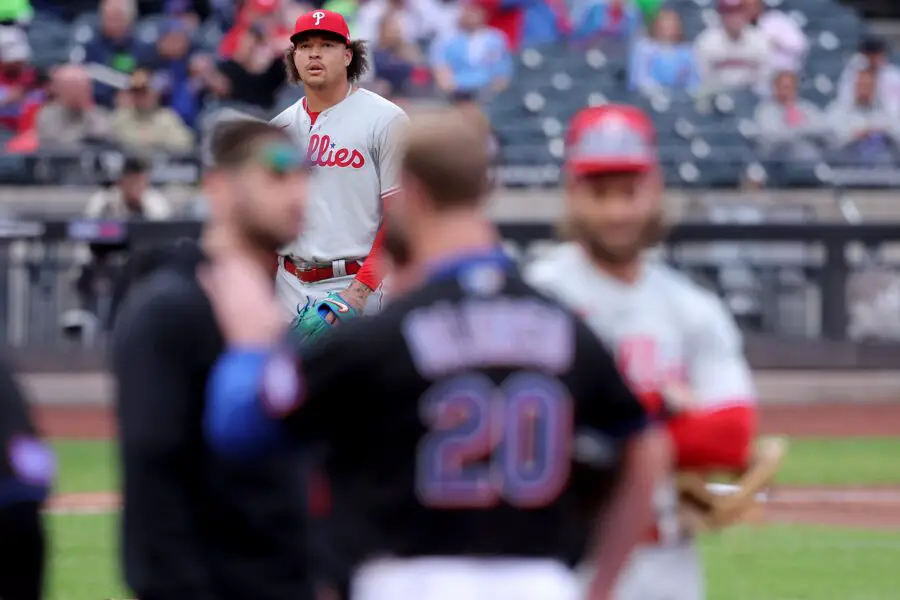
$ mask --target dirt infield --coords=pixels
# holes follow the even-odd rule
[[[900,402],[888,404],[884,403],[872,404],[861,403],[849,404],[824,403],[820,404],[784,405],[761,406],[761,432],[798,436],[834,437],[857,436],[900,436]],[[68,406],[37,406],[35,410],[40,427],[48,436],[56,438],[107,439],[113,436],[115,431],[114,420],[110,408],[99,406],[72,407]]]
[[[779,488],[772,491],[767,508],[767,519],[773,522],[802,523],[900,530],[900,487],[876,489],[872,488],[838,489],[834,488]],[[763,406],[761,412],[761,428],[763,432],[799,436],[843,437],[847,436],[900,435],[900,404],[826,404],[788,406]],[[38,420],[44,432],[53,438],[108,439],[115,431],[111,410],[101,407],[38,407],[36,411]],[[118,508],[118,497],[113,493],[72,494],[54,498],[48,507],[52,512],[85,514],[109,512]]]
[[[868,529],[900,531],[900,489],[876,489],[872,488],[836,489],[795,488],[778,488],[771,492],[766,509],[766,521],[773,523],[797,523],[864,528]],[[76,515],[108,513],[119,509],[120,503],[118,494],[107,492],[58,495],[53,498],[46,509],[51,513]]]
[[[115,433],[114,417],[111,408],[102,406],[43,406],[39,405],[32,408],[39,427],[50,438],[89,439],[111,439]]]
[[[870,529],[900,531],[900,488],[778,488],[772,491],[766,507],[766,517],[769,522],[811,524],[854,527]]]

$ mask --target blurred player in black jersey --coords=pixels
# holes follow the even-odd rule
[[[307,169],[285,133],[263,122],[235,121],[218,126],[212,140],[213,168],[204,175],[204,192],[212,214],[199,243],[179,243],[157,253],[150,268],[136,268],[135,283],[123,301],[113,335],[112,368],[118,387],[118,414],[124,489],[123,547],[125,579],[140,600],[306,600],[312,596],[307,552],[306,489],[299,454],[293,450],[279,454],[266,464],[249,466],[223,462],[208,450],[202,435],[204,391],[210,370],[225,346],[206,296],[196,281],[197,266],[235,251],[267,268],[274,250],[297,236],[305,200]]]
[[[7,365],[0,363],[0,597],[4,600],[38,600],[42,597],[45,554],[45,539],[40,509],[50,490],[55,470],[55,461],[51,450],[37,436],[29,414],[27,404]]]
[[[449,111],[413,118],[403,169],[403,192],[389,209],[393,256],[402,265],[404,294],[378,315],[339,325],[316,345],[298,353],[280,341],[280,314],[265,271],[238,256],[213,265],[201,275],[231,349],[219,359],[207,390],[206,431],[214,447],[235,459],[267,463],[266,456],[297,439],[320,438],[330,446],[325,468],[332,485],[336,544],[354,567],[351,600],[574,600],[582,596],[571,567],[593,543],[599,567],[591,599],[606,600],[620,566],[651,522],[652,486],[665,468],[668,448],[648,423],[642,406],[621,380],[611,358],[587,327],[561,306],[530,289],[498,246],[497,232],[480,209],[487,190],[488,159],[482,137],[457,113]]]

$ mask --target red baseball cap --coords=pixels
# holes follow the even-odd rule
[[[643,172],[654,168],[658,162],[655,128],[645,113],[634,106],[610,104],[581,110],[571,121],[566,143],[566,168],[576,175],[612,172]]]
[[[733,12],[743,10],[745,7],[744,0],[718,0],[718,10],[721,12]]]
[[[310,32],[325,32],[334,34],[340,37],[349,45],[351,41],[349,28],[346,21],[342,15],[336,12],[325,10],[316,10],[301,15],[296,21],[294,31],[290,38],[293,43],[298,36]]]

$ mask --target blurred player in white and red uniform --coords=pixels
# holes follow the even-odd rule
[[[722,302],[714,295],[662,263],[644,256],[644,250],[660,242],[664,230],[661,206],[662,180],[657,161],[654,129],[648,117],[635,107],[610,105],[585,109],[574,118],[567,138],[565,230],[573,241],[553,250],[549,256],[531,265],[527,273],[530,282],[568,303],[615,352],[622,373],[636,391],[665,419],[676,451],[678,470],[741,470],[749,460],[756,422],[755,393],[738,329]],[[674,487],[660,491],[660,525],[633,555],[629,568],[622,574],[614,600],[696,600],[704,598],[704,578],[696,545],[678,529]]]
[[[309,299],[320,305],[331,321],[378,307],[380,300],[381,269],[378,256],[381,244],[379,234],[384,202],[398,190],[399,132],[407,121],[405,113],[395,104],[371,92],[356,87],[355,83],[368,67],[364,42],[351,40],[347,23],[340,14],[325,10],[316,10],[299,16],[285,57],[290,81],[303,87],[305,96],[273,119],[271,123],[286,129],[306,153],[312,167],[305,226],[297,240],[284,249],[279,257],[276,281],[277,293],[290,317],[295,317]]]

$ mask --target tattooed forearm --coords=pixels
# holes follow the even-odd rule
[[[366,285],[355,279],[340,295],[357,310],[361,310],[365,305],[367,299],[372,294],[373,290]]]

